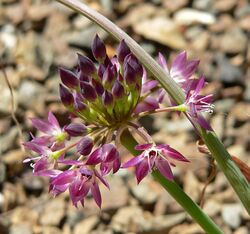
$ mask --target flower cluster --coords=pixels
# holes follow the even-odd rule
[[[109,58],[106,52],[106,48],[102,40],[96,35],[92,45],[92,52],[96,61],[94,62],[86,56],[78,54],[78,67],[73,71],[61,67],[59,71],[62,83],[59,88],[61,101],[69,111],[72,122],[64,127],[60,126],[55,116],[49,111],[48,120],[43,120],[35,118],[31,119],[33,126],[45,135],[37,137],[32,136],[32,140],[23,144],[28,149],[35,152],[38,156],[26,159],[25,162],[30,162],[35,175],[48,177],[50,181],[50,192],[55,196],[68,190],[73,204],[77,207],[79,203],[84,205],[84,200],[90,192],[97,204],[101,208],[101,196],[99,187],[100,183],[109,188],[106,176],[111,173],[116,173],[119,169],[135,166],[136,170],[136,176],[138,183],[151,171],[157,169],[169,180],[173,180],[173,174],[170,167],[175,165],[175,161],[189,162],[186,158],[180,153],[166,144],[156,145],[147,133],[140,131],[140,127],[135,123],[142,113],[152,113],[161,110],[160,105],[164,98],[165,94],[156,80],[148,79],[146,71],[124,41],[119,44],[116,57]],[[198,82],[191,77],[198,65],[198,61],[187,61],[186,54],[182,53],[178,57],[169,71],[165,59],[160,54],[160,63],[166,70],[185,90],[187,97],[186,102],[179,108],[192,116],[196,116],[202,124],[200,111],[211,110],[205,103],[211,103],[211,96],[201,96],[199,93],[205,82],[203,77]],[[118,148],[120,144],[120,137],[123,131],[131,128],[139,134],[146,142],[135,147],[143,152],[137,157],[133,158],[123,164]],[[189,90],[185,89],[188,85]]]

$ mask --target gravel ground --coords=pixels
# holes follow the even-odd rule
[[[167,193],[150,176],[137,187],[133,171],[123,172],[109,178],[111,185],[111,191],[101,188],[103,196],[103,209],[99,210],[90,196],[85,203],[85,207],[77,209],[72,206],[67,193],[55,198],[48,194],[48,182],[45,178],[34,177],[30,168],[21,162],[28,156],[20,147],[20,143],[29,139],[29,132],[36,133],[29,120],[30,117],[45,117],[48,110],[52,110],[63,124],[67,122],[67,112],[58,99],[58,88],[59,80],[57,69],[59,65],[71,68],[75,66],[77,61],[76,51],[90,55],[90,45],[94,36],[97,32],[108,45],[108,55],[114,55],[115,43],[110,36],[88,20],[66,8],[55,1],[43,0],[0,0],[0,67],[5,69],[14,92],[16,113],[23,133],[21,138],[18,129],[11,117],[11,96],[1,72],[0,77],[0,213],[0,233],[21,234],[102,234],[122,233],[179,234],[203,233],[199,227]],[[148,52],[155,58],[160,50],[171,61],[179,51],[186,50],[190,58],[202,59],[198,74],[204,74],[209,82],[204,92],[215,94],[215,112],[209,116],[213,127],[230,152],[250,166],[249,152],[250,148],[250,28],[250,5],[248,0],[154,0],[150,1],[134,0],[105,0],[95,1],[87,0],[88,4],[105,15],[125,30]],[[160,114],[142,119],[142,123],[152,134],[156,142],[166,142],[185,154],[192,161],[188,167],[178,167],[174,172],[176,180],[195,201],[199,202],[201,192],[212,169],[212,161],[210,157],[199,152],[196,146],[197,137],[186,119],[174,115]],[[250,218],[244,209],[222,173],[218,170],[216,176],[207,188],[204,199],[204,210],[223,230],[227,234],[248,234],[250,227]],[[124,150],[125,158],[128,153]]]

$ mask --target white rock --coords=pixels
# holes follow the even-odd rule
[[[242,205],[240,204],[226,204],[228,205],[224,205],[222,209],[222,215],[223,219],[230,227],[235,228],[239,227],[241,223],[241,219]]]
[[[192,9],[186,8],[179,11],[174,14],[174,21],[179,24],[184,25],[188,25],[192,24],[197,23],[208,25],[214,24],[216,20],[215,16],[209,13]]]
[[[179,29],[179,26],[169,18],[163,16],[159,16],[151,19],[146,19],[139,22],[133,26],[134,31],[148,39],[153,40],[162,44],[170,47],[174,49],[182,49],[186,48],[187,44],[187,43],[184,38]]]
[[[11,25],[8,25],[4,26],[0,34],[0,39],[6,47],[11,49],[15,47],[16,47],[17,39],[15,35],[15,28]]]

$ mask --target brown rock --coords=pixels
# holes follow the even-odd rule
[[[170,47],[174,49],[184,49],[187,45],[182,33],[180,32],[179,27],[179,26],[170,19],[166,17],[162,16],[158,16],[150,19],[146,19],[137,23],[137,24],[133,26],[134,31],[148,39],[153,40],[157,42]],[[149,27],[152,30],[148,30]]]
[[[58,226],[65,215],[65,203],[63,199],[59,197],[58,197],[48,201],[48,202],[45,206],[44,212],[42,212],[42,214],[40,218],[40,222],[43,226],[44,225]]]
[[[222,0],[218,0],[214,2],[213,7],[216,10],[220,12],[225,12],[230,11],[236,6],[237,2],[237,0],[228,0],[226,1]]]
[[[91,216],[87,218],[82,220],[82,221],[76,224],[74,228],[74,232],[72,233],[77,234],[89,234],[91,231],[92,230],[96,227],[99,222],[100,221],[98,216]]]
[[[27,223],[32,226],[36,225],[38,221],[39,216],[38,212],[34,210],[29,208],[30,207],[21,206],[23,207],[18,207],[13,210],[11,216],[11,220],[12,224],[16,224]]]
[[[225,52],[226,53],[240,53],[245,51],[247,46],[247,38],[243,31],[237,28],[233,28],[221,36],[219,44],[221,51]]]
[[[164,0],[162,4],[163,4],[164,7],[167,7],[165,8],[172,12],[176,12],[175,11],[180,9],[181,8],[182,8],[188,4],[188,0],[178,0],[174,1],[170,0]]]
[[[27,154],[23,151],[19,149],[17,150],[13,150],[3,155],[3,161],[6,165],[8,169],[7,173],[9,174],[7,175],[11,177],[19,173],[23,170],[24,166],[23,160],[27,157]]]
[[[102,210],[105,211],[113,211],[128,204],[129,195],[128,194],[128,190],[126,186],[124,184],[122,180],[117,176],[113,176],[115,177],[110,177],[108,180],[110,186],[110,190],[103,186],[100,187],[103,202],[102,203]]]
[[[239,121],[244,121],[242,122],[249,121],[250,119],[250,104],[248,103],[247,103],[242,102],[238,103],[232,108],[231,113],[234,118]]]

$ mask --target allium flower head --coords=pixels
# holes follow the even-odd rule
[[[83,205],[85,199],[88,194],[92,195],[97,205],[101,207],[102,200],[99,185],[102,184],[109,189],[109,185],[105,177],[109,174],[115,174],[121,167],[121,156],[118,148],[123,131],[133,129],[147,144],[136,145],[136,149],[142,151],[140,155],[123,164],[123,168],[136,166],[136,176],[138,183],[153,170],[157,169],[169,180],[174,180],[171,166],[175,166],[175,161],[189,162],[186,158],[180,153],[166,144],[155,145],[151,137],[137,123],[139,117],[162,110],[159,105],[164,102],[165,91],[159,85],[158,81],[149,78],[146,70],[129,48],[124,40],[118,46],[117,54],[111,58],[108,57],[105,45],[97,34],[91,47],[95,61],[78,53],[78,66],[72,71],[65,68],[60,68],[59,73],[62,83],[59,87],[61,101],[70,113],[70,123],[61,128],[53,113],[49,112],[47,121],[35,118],[31,119],[34,126],[45,135],[37,137],[33,136],[31,141],[23,144],[26,148],[37,153],[36,157],[26,159],[25,162],[30,162],[35,175],[44,176],[50,179],[50,191],[55,197],[67,190],[74,206]],[[179,54],[169,71],[165,59],[160,54],[160,63],[170,75],[174,79],[181,85],[187,95],[185,103],[181,106],[191,117],[197,119],[204,127],[206,123],[200,113],[211,109],[211,95],[205,96],[199,94],[205,83],[204,78],[195,81],[192,77],[198,65],[198,61],[194,60],[188,61],[185,52]],[[174,106],[173,110],[178,110]]]

